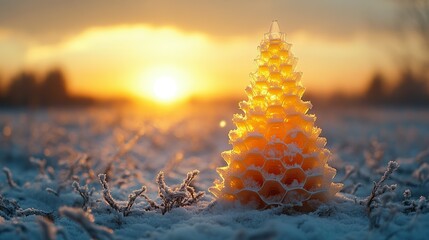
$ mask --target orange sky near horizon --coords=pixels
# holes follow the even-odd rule
[[[2,79],[8,79],[23,69],[34,70],[41,75],[53,67],[59,67],[65,72],[71,92],[102,97],[124,97],[134,96],[142,98],[156,99],[165,102],[192,97],[234,97],[242,94],[249,81],[249,73],[257,69],[253,61],[258,55],[257,47],[263,36],[268,30],[271,22],[278,14],[272,9],[263,9],[265,16],[253,30],[245,23],[235,23],[247,29],[245,33],[231,34],[226,24],[223,34],[214,34],[213,30],[189,29],[188,23],[154,24],[149,21],[137,21],[130,23],[118,21],[107,24],[87,24],[72,33],[60,33],[40,27],[36,33],[23,29],[22,24],[29,20],[18,16],[16,22],[12,22],[9,27],[0,26],[0,75]],[[343,34],[333,26],[332,34],[319,34],[306,27],[294,28],[292,18],[280,17],[279,22],[281,30],[286,33],[286,41],[293,45],[291,51],[298,59],[297,70],[303,72],[303,83],[309,92],[325,96],[337,91],[353,94],[364,90],[371,76],[377,71],[392,72],[392,66],[388,57],[365,31],[353,25],[357,30],[350,35]],[[379,41],[389,41],[389,37],[380,32]],[[171,92],[162,94],[163,87]],[[73,26],[65,20],[63,26]],[[54,40],[43,38],[55,35]],[[317,19],[313,19],[314,24],[320,24]],[[331,4],[338,1],[323,1]],[[213,28],[213,24],[208,23],[207,27]],[[260,28],[260,24],[265,24],[265,29]],[[352,9],[347,4],[343,8]],[[350,25],[357,20],[351,19]],[[75,15],[71,20],[78,20]],[[351,31],[345,26],[344,31]],[[256,20],[249,18],[250,23]],[[248,12],[256,12],[256,8]],[[312,10],[304,14],[310,15]],[[26,11],[16,7],[20,11]]]

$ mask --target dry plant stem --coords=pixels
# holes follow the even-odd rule
[[[112,236],[113,231],[110,229],[106,227],[95,224],[92,215],[78,208],[64,207],[60,207],[59,211],[61,215],[66,217],[80,225],[89,235],[92,239],[114,239],[113,234]]]
[[[128,197],[128,201],[126,205],[122,207],[116,200],[115,201],[111,195],[110,189],[106,180],[106,174],[99,174],[99,176],[100,182],[103,188],[103,197],[110,207],[119,212],[122,212],[124,216],[128,216],[130,212],[131,208],[135,202],[136,198],[143,195],[146,200],[148,197],[142,194],[146,191],[146,186],[142,186],[140,190],[136,190],[131,193]]]
[[[167,212],[171,211],[171,208],[188,206],[195,203],[199,200],[204,196],[204,192],[200,192],[196,193],[194,188],[190,186],[191,183],[199,173],[198,169],[188,173],[186,178],[179,186],[173,189],[166,185],[163,172],[160,172],[157,177],[158,188],[159,190],[159,195],[163,202],[158,208],[160,208],[163,215]]]
[[[39,174],[42,175],[46,175],[45,166],[46,168],[46,160],[38,159],[39,158],[30,157],[30,162],[36,165],[37,167],[38,165],[39,170]]]
[[[399,167],[399,164],[397,162],[393,161],[389,161],[387,168],[380,180],[378,182],[374,182],[374,185],[370,195],[367,200],[366,202],[366,206],[368,211],[369,214],[371,210],[370,209],[371,204],[376,196],[377,196],[377,192],[380,188],[382,183]]]
[[[88,207],[89,203],[89,199],[91,194],[88,190],[88,189],[87,185],[86,185],[82,187],[80,185],[78,182],[74,181],[72,184],[73,188],[79,193],[83,200],[82,208],[86,211]]]
[[[2,217],[6,219],[9,219],[14,217],[18,217],[34,215],[43,216],[51,219],[52,217],[52,213],[48,213],[38,209],[32,208],[23,209],[20,207],[16,201],[7,199],[0,195],[0,212]]]
[[[108,204],[111,207],[115,210],[119,212],[120,212],[120,208],[118,204],[113,198],[111,195],[109,186],[108,185],[106,179],[106,174],[99,174],[100,183],[102,184],[103,190],[103,197],[104,199]]]
[[[50,188],[46,188],[45,191],[49,193],[53,194],[58,197],[59,196],[58,192]]]
[[[130,210],[136,199],[140,196],[146,191],[146,187],[144,185],[140,190],[136,190],[131,193],[128,197],[128,202],[123,212],[124,212],[124,216],[127,216],[130,212]]]
[[[16,189],[20,189],[20,188],[17,183],[13,180],[13,175],[10,169],[6,167],[3,167],[3,172],[5,173],[7,180],[8,183],[11,188]]]

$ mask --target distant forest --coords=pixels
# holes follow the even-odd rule
[[[379,106],[398,106],[421,107],[429,107],[429,79],[418,75],[409,70],[403,70],[396,81],[391,81],[385,77],[382,73],[378,72],[374,74],[364,93],[356,96],[348,96],[340,92],[333,95],[327,102],[336,105],[356,105]],[[391,82],[397,82],[392,85]]]
[[[59,69],[53,69],[47,73],[43,79],[38,79],[34,73],[28,72],[22,72],[13,77],[9,82],[4,91],[0,91],[0,107],[53,107],[76,106],[86,106],[95,104],[97,101],[91,97],[70,95],[67,88],[67,82],[64,73]]]
[[[63,107],[86,106],[103,103],[111,103],[116,101],[106,102],[102,102],[91,97],[83,96],[76,96],[72,95],[68,92],[66,79],[64,73],[59,69],[53,69],[46,74],[43,79],[38,79],[34,73],[28,72],[22,72],[13,77],[9,82],[4,91],[0,91],[0,107],[28,107],[32,108],[43,107]],[[400,106],[423,107],[429,107],[429,94],[428,85],[429,79],[423,77],[419,77],[410,70],[404,70],[394,85],[380,73],[375,73],[370,82],[365,92],[356,96],[350,96],[339,92],[324,100],[315,95],[309,94],[304,97],[318,105],[328,104],[331,106],[349,106],[353,105],[372,106]]]

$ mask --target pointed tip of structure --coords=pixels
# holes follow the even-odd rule
[[[278,23],[278,21],[277,20],[273,20],[270,27],[269,33],[280,33],[280,29]]]
[[[273,20],[270,27],[269,31],[265,36],[266,38],[271,39],[281,39],[283,35],[280,31],[280,29],[277,20]]]

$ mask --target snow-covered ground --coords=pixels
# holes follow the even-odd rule
[[[322,135],[328,139],[328,147],[335,156],[330,164],[337,169],[336,182],[343,181],[346,188],[331,202],[322,206],[315,212],[303,214],[278,208],[261,211],[237,207],[233,208],[215,203],[213,197],[207,191],[217,176],[214,168],[225,165],[219,153],[229,149],[227,132],[235,127],[231,123],[232,114],[240,112],[235,105],[219,104],[197,104],[156,113],[143,107],[74,109],[66,110],[0,110],[0,165],[11,172],[12,183],[8,183],[6,174],[0,175],[0,239],[90,239],[90,234],[99,239],[427,239],[429,232],[428,182],[429,178],[429,110],[389,109],[316,109],[317,125],[323,129]],[[143,197],[138,197],[127,216],[111,208],[103,198],[103,191],[97,174],[109,171],[107,178],[112,196],[124,207],[131,192],[140,189],[143,185],[147,187],[145,194],[159,205],[157,175],[161,171],[165,172],[165,180],[168,185],[173,186],[181,183],[189,171],[196,169],[201,172],[190,185],[197,191],[206,191],[205,196],[196,203],[173,209],[163,215],[162,210],[151,207]],[[367,199],[373,188],[373,182],[379,181],[391,160],[397,161],[400,166],[380,187],[373,202],[367,208]],[[75,190],[80,187],[83,195],[88,194],[87,201]],[[224,120],[227,126],[221,127],[219,123]],[[80,184],[72,186],[74,181]]]

